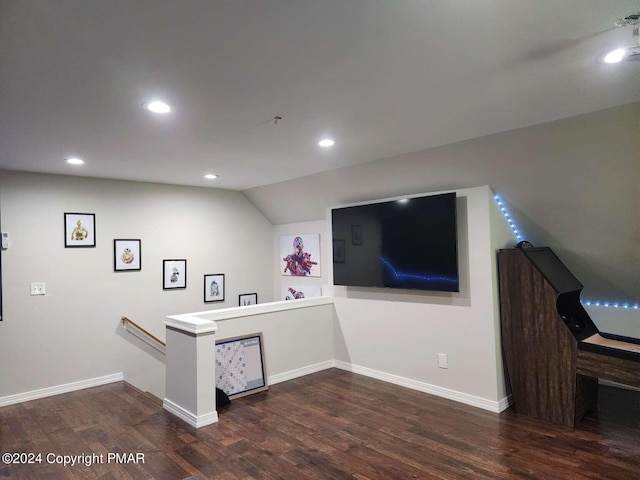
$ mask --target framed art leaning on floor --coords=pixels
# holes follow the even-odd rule
[[[249,335],[220,340],[216,342],[216,386],[222,390],[232,399],[263,391],[268,389],[262,332]]]

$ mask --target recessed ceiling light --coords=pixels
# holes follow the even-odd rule
[[[206,179],[214,179],[218,178],[218,175],[214,174],[205,174],[204,177]]]
[[[159,101],[153,101],[147,104],[146,103],[146,108],[150,111],[154,113],[161,114],[165,114],[170,112],[171,111],[171,107],[167,104],[165,102]]]
[[[604,63],[618,63],[622,61],[625,55],[625,50],[621,48],[612,51],[605,55],[603,59]]]
[[[67,164],[74,165],[80,165],[84,164],[84,161],[82,159],[75,157],[69,157],[71,158],[66,158],[65,161]]]
[[[330,147],[334,145],[335,144],[334,140],[330,139],[326,138],[328,139],[322,139],[322,140],[318,142],[318,145],[322,147]]]

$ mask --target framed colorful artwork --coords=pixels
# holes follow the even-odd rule
[[[280,237],[280,255],[281,275],[321,277],[320,252],[320,234],[300,234],[298,235],[285,235]]]
[[[141,271],[141,239],[114,239],[114,271]]]
[[[96,247],[96,235],[95,214],[83,213],[64,213],[65,248],[88,247]]]
[[[301,286],[281,285],[281,300],[295,300],[322,296],[322,290],[320,286]]]

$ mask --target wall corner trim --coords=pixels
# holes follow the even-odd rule
[[[218,422],[218,416],[216,411],[210,412],[206,414],[198,416],[186,410],[170,400],[166,398],[163,401],[163,408],[177,417],[181,419],[193,427],[198,428]]]

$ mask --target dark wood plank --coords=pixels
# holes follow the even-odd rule
[[[123,382],[12,406],[0,408],[0,450],[65,454],[97,454],[141,452],[146,462],[137,464],[97,463],[91,466],[31,465],[0,465],[0,478],[106,479],[180,479],[189,478],[232,480],[262,479],[271,480],[348,479],[373,480],[406,479],[593,479],[640,480],[640,392],[600,386],[597,412],[591,412],[574,428],[537,421],[517,413],[511,408],[500,415],[340,370],[332,369],[271,386],[269,391],[237,399],[219,412],[219,423],[196,430],[162,409],[157,400]]]
[[[577,356],[577,371],[581,374],[599,378],[635,387],[640,388],[640,362],[632,360],[583,350],[579,350]]]

